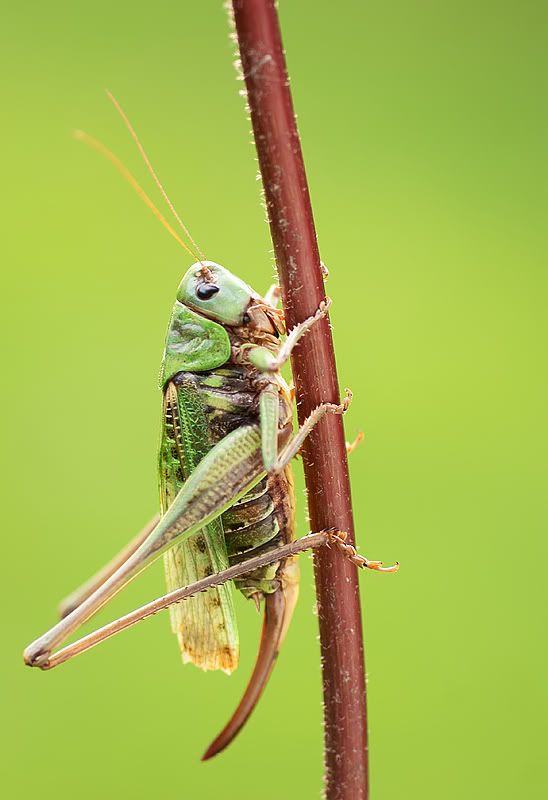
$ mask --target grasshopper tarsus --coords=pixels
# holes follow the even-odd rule
[[[398,571],[400,567],[399,562],[387,567],[383,567],[383,562],[370,560],[361,555],[354,546],[347,542],[348,533],[344,531],[335,531],[329,530],[330,539],[354,565],[359,568],[388,573],[394,573]]]
[[[353,393],[351,389],[345,387],[345,396],[342,401],[340,405],[341,412],[340,413],[344,414],[349,408],[353,398]]]
[[[363,431],[359,431],[355,438],[352,442],[346,442],[346,450],[348,456],[364,441],[365,435]]]

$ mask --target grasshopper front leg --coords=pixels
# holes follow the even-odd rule
[[[262,463],[260,444],[260,433],[258,425],[248,425],[235,430],[224,438],[205,456],[183,486],[169,509],[146,539],[130,557],[95,591],[75,609],[45,634],[34,642],[25,650],[24,659],[29,666],[47,667],[48,657],[53,650],[92,616],[120,590],[167,549],[177,543],[185,541],[193,534],[221,514],[248,491],[265,473]]]
[[[248,349],[247,358],[258,370],[268,373],[273,373],[279,371],[289,358],[294,348],[302,337],[320,320],[326,317],[331,303],[330,299],[321,302],[316,313],[299,323],[289,332],[287,337],[281,346],[277,355],[275,356],[265,347],[250,344],[244,345],[241,349]]]
[[[264,468],[268,472],[282,470],[298,452],[308,434],[326,413],[344,414],[351,401],[352,393],[347,389],[345,400],[340,404],[322,403],[310,414],[296,434],[284,448],[282,452],[278,453],[279,387],[275,376],[287,361],[298,342],[317,322],[327,316],[331,301],[327,299],[321,303],[316,313],[294,327],[275,357],[267,348],[255,345],[243,345],[247,350],[245,357],[253,366],[261,371],[267,384],[260,397],[261,444]]]

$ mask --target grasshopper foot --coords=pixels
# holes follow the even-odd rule
[[[338,407],[338,412],[336,413],[344,414],[349,408],[353,398],[353,392],[349,388],[345,388],[345,396],[344,398]]]
[[[361,443],[363,440],[365,435],[363,431],[360,431],[352,442],[346,442],[346,449],[347,455],[351,454]]]
[[[360,568],[389,573],[394,573],[399,571],[399,562],[385,568],[382,561],[372,561],[360,555],[357,551],[355,547],[347,542],[348,534],[343,531],[333,531],[330,536],[331,540],[344,554],[355,565]]]

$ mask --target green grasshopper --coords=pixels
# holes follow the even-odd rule
[[[277,290],[274,286],[263,297],[223,266],[205,259],[199,250],[200,258],[188,269],[180,283],[168,328],[160,375],[162,418],[158,465],[161,512],[114,561],[63,603],[61,621],[25,650],[25,663],[48,670],[53,651],[140,572],[163,554],[168,590],[188,586],[295,539],[295,501],[290,463],[314,425],[327,413],[344,414],[350,401],[349,393],[341,405],[325,403],[316,408],[294,436],[292,430],[292,393],[279,372],[301,337],[328,312],[329,302],[324,301],[313,316],[297,325],[281,343],[285,331],[283,314],[276,306]],[[292,617],[298,593],[298,567],[296,557],[286,557],[247,572],[234,581],[235,586],[258,606],[264,601],[263,630],[255,667],[237,711],[203,757],[207,759],[226,747],[247,720],[267,682]],[[231,586],[225,582],[170,607],[171,627],[177,638],[183,660],[206,670],[232,671],[238,666],[239,642]],[[152,208],[152,203],[117,158],[92,138],[79,134],[108,157]],[[152,174],[167,199],[136,134],[114,99]],[[154,207],[155,213],[186,249],[191,252]],[[367,565],[379,569],[379,561]]]

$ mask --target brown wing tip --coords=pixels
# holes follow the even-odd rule
[[[204,671],[222,671],[229,675],[237,668],[239,659],[239,653],[238,648],[233,648],[229,646],[220,647],[215,650],[207,651],[195,647],[185,639],[182,630],[177,633],[181,653],[181,657],[184,664],[191,663]]]

